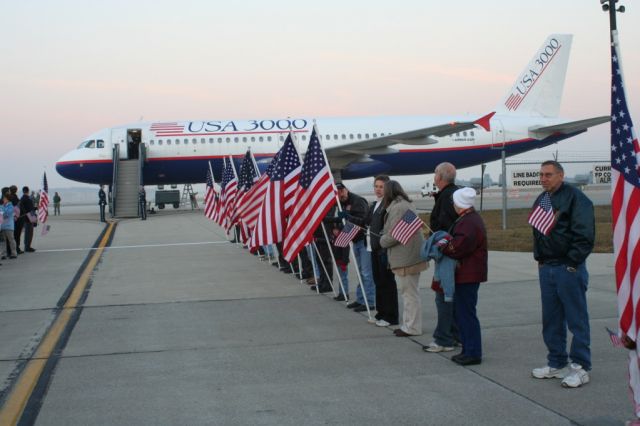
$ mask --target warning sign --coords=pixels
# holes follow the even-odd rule
[[[510,182],[510,187],[515,188],[538,188],[541,186],[540,181],[540,173],[539,169],[528,169],[524,170],[520,169],[521,170],[514,170],[509,174]]]
[[[607,184],[611,183],[611,165],[608,163],[603,163],[601,164],[595,164],[592,171],[593,181],[594,184]]]

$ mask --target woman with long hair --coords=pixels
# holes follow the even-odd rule
[[[401,327],[393,332],[398,337],[418,336],[422,334],[422,315],[421,300],[418,289],[418,283],[421,272],[427,269],[427,263],[421,259],[420,251],[424,238],[421,230],[416,231],[404,245],[390,234],[397,224],[409,210],[417,215],[411,200],[397,181],[391,180],[385,183],[383,203],[387,211],[387,215],[379,244],[387,250],[389,266],[393,272],[403,300],[403,317]]]

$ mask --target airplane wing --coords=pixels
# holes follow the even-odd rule
[[[601,116],[592,118],[542,127],[540,126],[535,126],[528,129],[537,138],[543,138],[555,134],[562,134],[573,133],[587,130],[590,127],[608,122],[611,120],[611,116]]]
[[[489,131],[490,127],[489,122],[495,111],[474,121],[462,122],[452,122],[405,132],[387,135],[379,137],[326,148],[325,151],[330,160],[331,164],[334,168],[341,168],[352,162],[362,160],[366,160],[367,156],[373,154],[384,154],[397,152],[398,151],[390,146],[398,144],[419,145],[426,145],[438,143],[432,136],[442,137],[480,126]]]

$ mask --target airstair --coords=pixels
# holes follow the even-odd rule
[[[139,217],[139,190],[142,180],[142,169],[144,162],[144,146],[140,143],[140,154],[138,158],[134,159],[123,160],[119,159],[119,150],[114,148],[114,162],[112,192],[113,201],[112,206],[113,217],[124,218]]]

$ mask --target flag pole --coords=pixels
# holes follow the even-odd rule
[[[369,304],[366,296],[366,292],[363,283],[362,278],[360,273],[359,264],[356,257],[352,241],[349,244],[351,256],[353,260],[354,264],[356,268],[356,274],[358,278],[358,282],[362,292],[365,305],[369,319],[371,319],[371,312]],[[324,147],[321,144],[321,150],[326,164],[330,166]],[[336,203],[338,211],[342,213],[342,207],[341,207],[339,198],[337,194],[337,188],[336,191]],[[320,139],[316,124],[314,119],[313,128]],[[342,219],[343,225],[346,225],[346,220]],[[345,299],[349,296],[345,294]],[[334,186],[335,188],[335,182],[333,182]],[[343,290],[344,293],[344,287]]]

